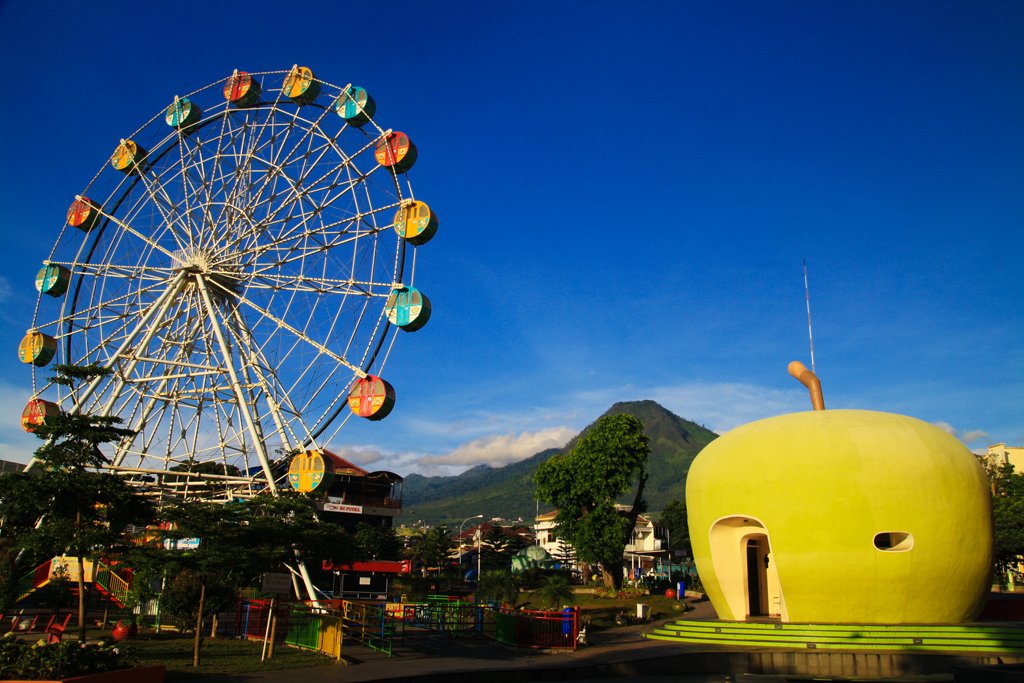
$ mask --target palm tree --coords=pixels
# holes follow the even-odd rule
[[[563,605],[573,604],[575,598],[568,577],[560,572],[547,577],[542,585],[534,595],[542,606],[544,606],[556,609]]]
[[[489,570],[482,573],[476,597],[478,602],[489,601],[498,603],[504,606],[515,606],[518,599],[519,589],[519,579],[506,570]]]

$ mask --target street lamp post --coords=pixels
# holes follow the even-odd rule
[[[483,514],[479,514],[467,518],[460,524],[459,531],[459,572],[461,575],[461,560],[463,552],[463,543],[462,530],[465,523],[472,519],[478,519],[483,518]]]

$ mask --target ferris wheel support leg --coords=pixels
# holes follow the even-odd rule
[[[146,403],[138,417],[131,420],[126,426],[136,432],[140,431],[147,421],[157,404],[156,395],[164,390],[167,384],[167,380],[162,380],[159,386],[157,387],[153,397]],[[119,447],[111,461],[111,465],[116,467],[122,465],[128,449]],[[112,409],[117,393],[116,391],[105,408],[103,414],[108,414]],[[145,451],[149,449],[144,446],[142,450]],[[123,388],[124,384],[122,381],[121,385]],[[137,430],[134,425],[138,425]]]
[[[234,323],[240,337],[244,339],[250,357],[247,364],[247,374],[249,367],[257,375],[258,381],[266,396],[271,416],[275,424],[276,431],[280,436],[286,450],[290,451],[301,446],[304,441],[289,428],[289,423],[282,414],[282,409],[272,390],[272,384],[268,379],[265,370],[272,367],[254,343],[236,308],[233,312]],[[282,393],[282,398],[288,402],[287,393]],[[292,413],[299,414],[291,407]],[[270,375],[275,375],[271,368]],[[308,439],[312,444],[312,437]]]
[[[209,320],[222,353],[236,399],[239,403],[238,407],[255,446],[270,491],[276,495],[276,487],[267,454],[266,447],[257,428],[247,402],[245,393],[242,388],[231,356],[231,352],[217,318],[216,308],[213,303],[204,277],[200,274],[196,274],[195,279],[203,301],[206,307]]]
[[[298,568],[302,581],[310,600],[314,607],[319,608],[320,604],[306,566],[305,562],[302,558],[298,550],[295,550],[296,560]]]

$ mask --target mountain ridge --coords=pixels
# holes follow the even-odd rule
[[[459,522],[468,517],[483,514],[485,518],[499,517],[509,520],[520,518],[530,524],[536,514],[547,509],[535,502],[533,476],[539,466],[550,457],[571,450],[578,440],[594,426],[596,419],[562,447],[543,450],[525,459],[500,467],[476,466],[456,476],[426,476],[412,473],[405,478],[403,486],[403,513],[401,521],[407,524],[419,521],[430,524]],[[686,474],[693,459],[701,449],[718,436],[699,424],[677,416],[652,400],[615,403],[598,418],[617,413],[634,415],[644,423],[644,431],[650,442],[651,453],[647,461],[648,479],[644,494],[649,510],[660,511],[670,500],[683,498]]]

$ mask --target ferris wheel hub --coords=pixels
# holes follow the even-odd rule
[[[176,274],[182,272],[190,274],[189,280],[194,283],[197,275],[201,275],[208,281],[215,283],[222,293],[235,293],[239,292],[242,276],[241,269],[231,258],[225,258],[224,253],[200,247],[190,247],[173,253],[172,273]]]

